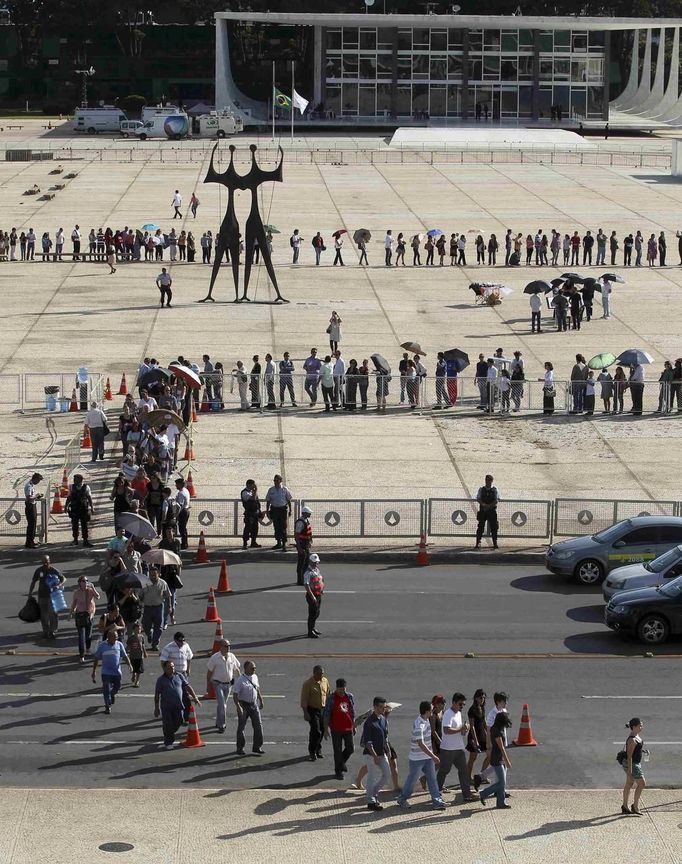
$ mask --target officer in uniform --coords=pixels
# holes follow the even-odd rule
[[[485,525],[488,524],[493,542],[493,548],[497,549],[498,527],[497,507],[499,500],[499,493],[497,489],[493,484],[493,475],[486,475],[485,480],[485,485],[479,488],[476,498],[479,504],[479,510],[477,515],[478,525],[476,535],[476,543],[475,548],[479,549]]]
[[[44,479],[42,475],[36,471],[24,485],[26,528],[26,535],[25,544],[26,548],[36,548],[35,535],[37,527],[37,502],[43,498],[43,493],[36,493],[35,486]]]
[[[299,518],[296,520],[294,528],[295,544],[297,551],[297,585],[304,585],[303,577],[308,564],[309,555],[312,542],[312,528],[309,521],[312,512],[308,506],[302,506]]]
[[[259,522],[262,518],[262,514],[260,502],[257,491],[257,486],[254,480],[248,479],[245,486],[240,495],[244,511],[243,549],[246,549],[250,537],[250,547],[259,549],[260,545],[257,541],[259,526]]]
[[[83,475],[75,473],[66,503],[66,511],[71,518],[73,539],[72,545],[78,546],[79,536],[79,527],[82,532],[84,546],[90,547],[94,544],[89,542],[88,533],[88,523],[94,512],[94,507],[90,488],[84,481]]]
[[[304,582],[308,607],[308,638],[319,638],[321,634],[315,627],[316,622],[320,614],[321,603],[324,590],[324,585],[323,578],[318,566],[320,559],[316,553],[311,553],[308,559],[308,566],[304,574]]]

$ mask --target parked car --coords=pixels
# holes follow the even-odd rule
[[[682,575],[663,585],[620,592],[610,600],[605,609],[605,622],[608,627],[616,631],[637,636],[640,642],[649,645],[661,644],[673,635],[682,634]]]
[[[682,574],[682,545],[678,545],[651,561],[643,563],[630,565],[612,570],[604,582],[602,591],[606,603],[617,593],[638,588],[656,586],[666,583]]]
[[[565,540],[552,544],[546,554],[546,566],[550,571],[559,575],[571,576],[586,585],[600,583],[611,570],[625,565],[651,561],[672,547],[682,543],[682,517],[664,516],[638,516],[620,522],[593,535]]]

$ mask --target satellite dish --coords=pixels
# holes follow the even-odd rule
[[[364,0],[366,6],[370,7],[370,6],[374,5],[375,1],[376,0]]]
[[[456,4],[451,7],[454,14],[458,14],[461,10],[461,6]]]

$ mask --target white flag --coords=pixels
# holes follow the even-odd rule
[[[292,103],[294,108],[298,108],[301,114],[303,114],[307,108],[309,104],[309,102],[294,90],[293,91]]]

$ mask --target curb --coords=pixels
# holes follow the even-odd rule
[[[483,550],[476,552],[469,550],[441,550],[428,552],[430,564],[447,565],[544,566],[545,551],[532,551],[506,552],[498,550]],[[374,551],[366,549],[356,551],[327,549],[319,552],[324,561],[336,563],[350,562],[368,564],[397,564],[407,568],[416,567],[416,550],[380,550]],[[247,561],[251,564],[293,562],[295,554],[294,550],[290,553],[267,551],[246,552],[231,550],[222,551],[213,549],[208,552],[212,564],[218,564],[224,559],[230,565],[237,565]],[[194,564],[193,559],[188,565]]]

